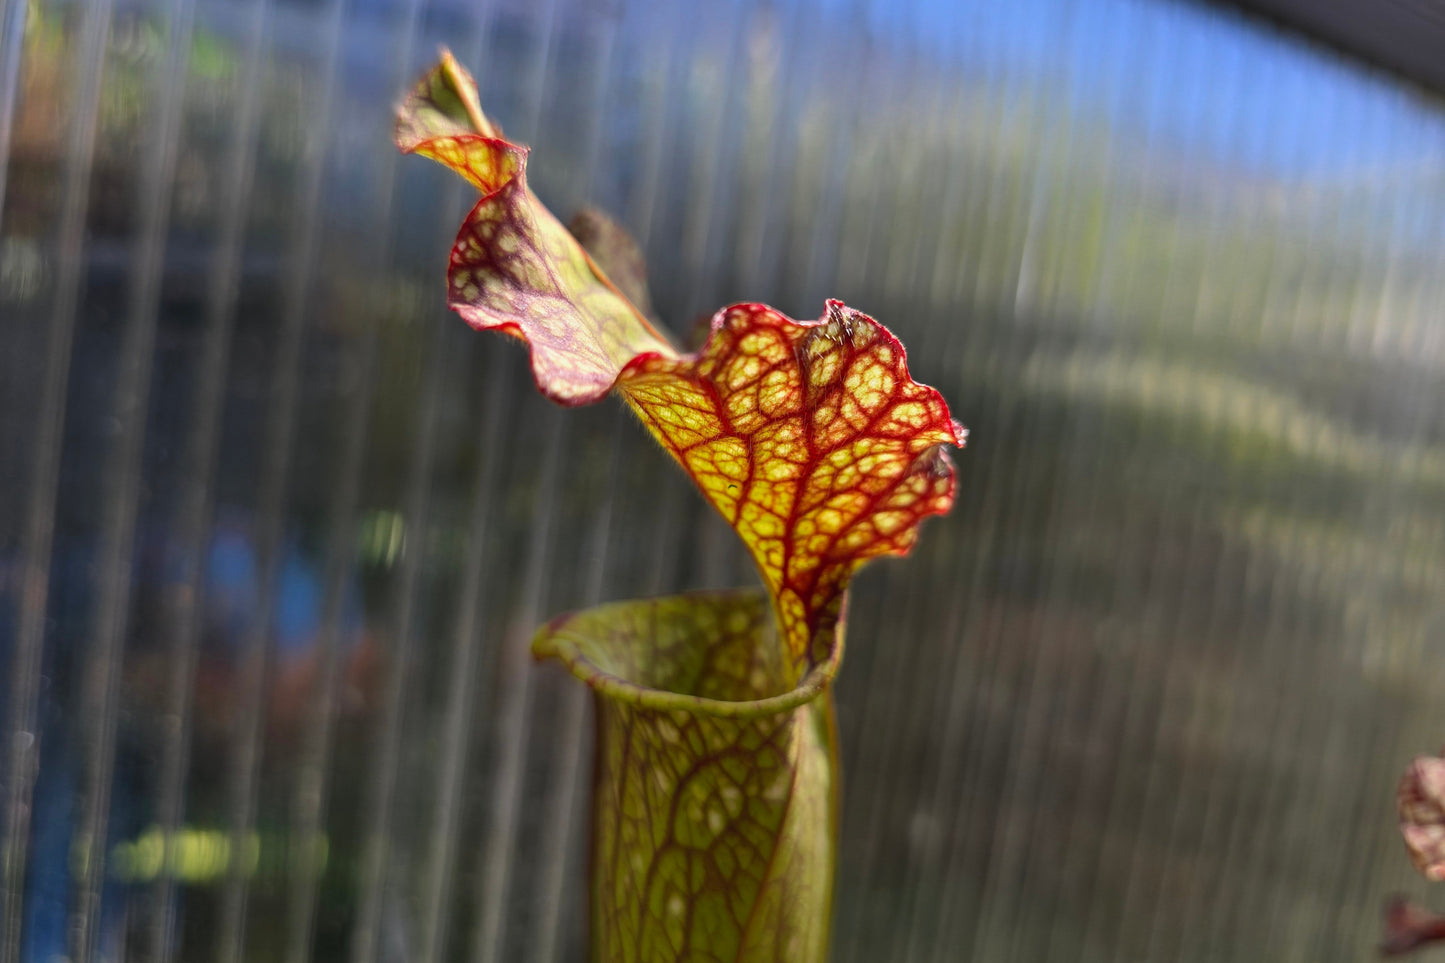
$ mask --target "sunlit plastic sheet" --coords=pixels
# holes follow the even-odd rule
[[[0,893],[0,959],[134,959],[569,960],[580,958],[589,726],[583,692],[525,654],[532,629],[548,616],[598,601],[754,582],[741,551],[634,424],[607,410],[560,414],[535,397],[516,352],[450,317],[438,267],[468,199],[439,173],[400,163],[389,145],[392,104],[444,41],[477,73],[489,112],[533,153],[533,189],[561,215],[593,202],[621,218],[648,252],[657,311],[683,342],[717,305],[754,299],[809,318],[833,295],[885,321],[910,348],[910,365],[972,429],[953,515],[934,522],[913,558],[876,565],[858,584],[838,692],[845,781],[834,942],[835,960],[1359,960],[1374,943],[1381,898],[1416,883],[1393,824],[1393,782],[1411,756],[1439,746],[1444,532],[1445,115],[1439,102],[1226,12],[1161,2],[1033,0],[1008,4],[437,2],[402,0],[8,0],[0,10]]]

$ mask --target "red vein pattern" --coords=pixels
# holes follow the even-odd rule
[[[954,499],[954,474],[943,446],[962,444],[965,434],[935,390],[911,381],[902,344],[875,320],[831,300],[821,321],[803,323],[759,304],[736,305],[718,312],[707,344],[698,354],[675,359],[641,357],[622,374],[623,395],[658,440],[680,462],[748,546],[768,589],[798,679],[812,666],[829,662],[838,636],[834,629],[844,590],[856,567],[877,554],[905,554],[916,540],[918,523],[926,516],[946,512]]]
[[[594,804],[593,953],[601,962],[760,961],[821,963],[825,956],[837,821],[835,740],[829,684],[841,660],[846,587],[857,566],[878,554],[908,552],[923,518],[950,509],[955,479],[945,449],[966,439],[938,392],[911,380],[902,344],[873,318],[831,300],[818,321],[797,321],[763,304],[738,304],[716,313],[704,348],[684,355],[668,342],[526,187],[527,149],[506,142],[481,112],[471,78],[446,54],[402,106],[396,138],[402,149],[432,157],[468,179],[483,193],[452,246],[448,276],[450,306],[475,328],[501,330],[526,342],[539,390],[565,406],[589,403],[615,389],[747,544],[768,592],[707,594],[613,605],[557,620],[537,635],[535,654],[559,658],[598,693],[598,776]],[[633,261],[613,237],[619,265]]]
[[[592,905],[594,959],[606,961],[820,961],[825,958],[836,828],[836,796],[831,698],[814,698],[786,711],[753,711],[759,700],[789,691],[786,671],[771,631],[766,598],[758,592],[706,593],[609,605],[557,620],[538,636],[537,652],[558,657],[607,697],[597,699],[597,783],[594,796]]]

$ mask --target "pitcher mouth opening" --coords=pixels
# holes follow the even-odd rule
[[[811,667],[795,682],[790,684],[767,593],[758,589],[697,592],[614,603],[558,617],[539,630],[531,647],[536,658],[555,658],[602,697],[618,703],[649,709],[739,719],[781,714],[807,704],[826,691],[841,664],[845,618],[840,615],[834,628],[835,639],[827,660]],[[672,638],[659,656],[658,638]]]

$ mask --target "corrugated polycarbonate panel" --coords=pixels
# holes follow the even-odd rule
[[[737,0],[701,5],[601,0],[4,0],[0,24],[0,961],[566,961],[584,959],[591,716],[583,687],[526,654],[532,628],[553,614],[601,601],[755,580],[742,549],[635,425],[613,405],[564,413],[538,398],[516,345],[471,332],[443,306],[445,252],[470,199],[460,183],[390,147],[391,108],[443,43],[476,72],[486,108],[532,152],[532,186],[563,217],[590,203],[622,219],[647,251],[657,309],[682,341],[719,305],[754,299],[812,318],[833,295],[880,318],[909,345],[911,366],[972,430],[952,515],[928,524],[912,558],[875,563],[857,583],[838,697],[845,781],[833,957],[837,962],[1355,960],[1372,951],[1382,897],[1417,885],[1394,830],[1393,783],[1409,757],[1445,741],[1445,378],[1445,104],[1224,11],[1154,0],[873,3]]]

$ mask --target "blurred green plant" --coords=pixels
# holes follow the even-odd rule
[[[592,952],[595,959],[619,963],[680,960],[819,961],[825,959],[835,866],[838,790],[837,740],[830,686],[842,659],[846,590],[855,570],[873,555],[907,553],[923,518],[950,509],[955,478],[945,450],[966,440],[939,393],[911,380],[902,344],[872,318],[831,300],[819,321],[798,322],[762,304],[736,304],[715,314],[705,346],[683,354],[648,319],[641,256],[618,227],[593,215],[568,232],[532,194],[525,181],[527,149],[508,142],[481,110],[473,79],[445,52],[400,108],[395,140],[403,151],[431,157],[467,179],[482,193],[452,247],[448,277],[450,306],[475,328],[504,331],[527,343],[536,384],[548,398],[571,407],[617,393],[737,532],[753,556],[767,591],[725,591],[611,604],[554,620],[533,641],[536,656],[558,658],[597,694],[599,727],[592,842]]]

